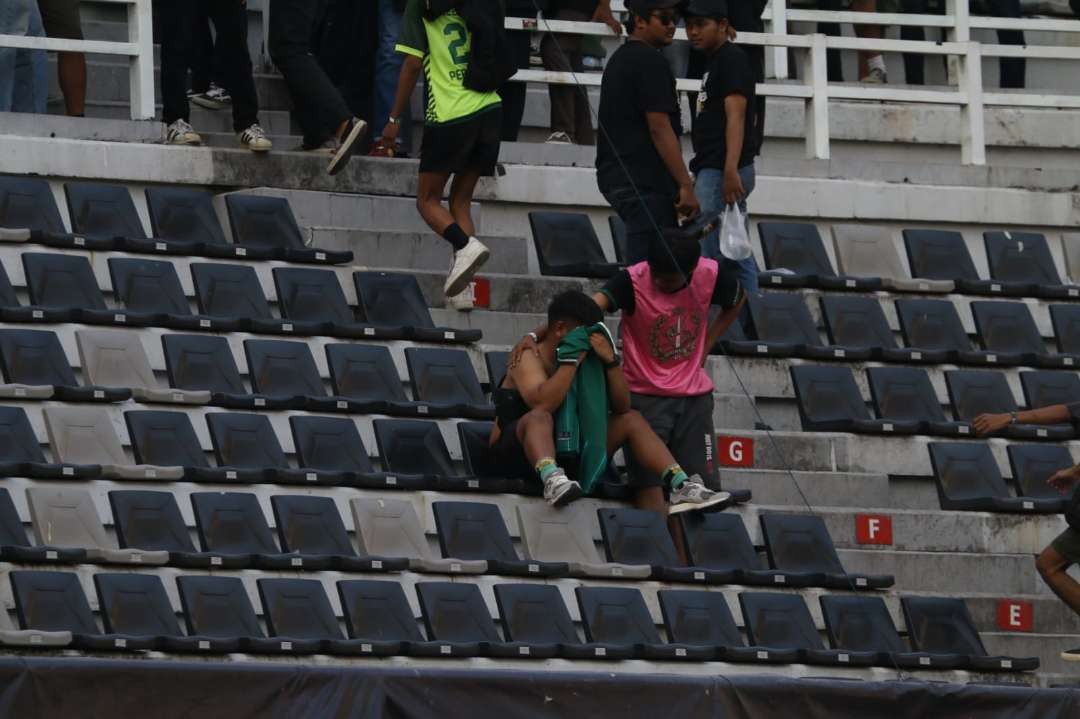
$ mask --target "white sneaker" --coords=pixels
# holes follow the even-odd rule
[[[207,109],[214,110],[220,110],[231,106],[232,102],[231,96],[227,90],[211,83],[209,89],[204,93],[195,93],[190,95],[190,101],[195,104]]]
[[[241,146],[254,152],[266,152],[272,149],[272,142],[266,135],[264,131],[259,124],[254,124],[238,134]]]
[[[452,297],[461,293],[469,284],[477,270],[490,258],[490,251],[486,246],[474,237],[471,237],[465,247],[455,252],[450,270],[444,286],[444,294],[448,297]]]
[[[328,174],[335,175],[344,168],[353,154],[359,149],[361,140],[367,128],[367,123],[363,120],[355,117],[350,120],[342,136],[339,140],[339,146],[327,167]]]
[[[1080,662],[1080,648],[1063,651],[1060,656],[1062,660],[1069,662]]]
[[[561,507],[566,505],[582,496],[582,491],[578,482],[569,479],[560,468],[544,481],[544,498],[551,505],[555,507]]]
[[[707,489],[698,475],[693,475],[677,488],[672,490],[670,498],[669,514],[677,514],[690,511],[699,511],[711,508],[715,510],[721,509],[731,503],[731,494],[724,491],[717,492]]]
[[[861,79],[861,82],[869,84],[887,84],[887,73],[880,68],[875,67],[870,69],[867,75]]]
[[[473,283],[471,281],[462,292],[456,295],[451,296],[446,298],[446,308],[464,312],[468,312],[475,309],[475,295]]]
[[[573,141],[567,133],[562,131],[556,131],[551,133],[546,141],[547,143],[556,144],[573,144]]]
[[[167,127],[166,140],[166,144],[179,145],[199,145],[203,142],[201,136],[197,134],[189,123],[181,118],[172,123]]]

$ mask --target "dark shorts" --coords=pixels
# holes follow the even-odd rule
[[[38,0],[44,28],[48,37],[79,40],[83,39],[80,14],[80,0]]]
[[[1059,554],[1071,564],[1080,564],[1080,532],[1068,526],[1064,531],[1053,540],[1050,546]]]
[[[467,120],[443,125],[427,125],[424,129],[420,154],[420,172],[445,173],[478,172],[483,176],[493,176],[499,155],[502,126],[502,111],[499,105]]]
[[[687,397],[669,397],[631,393],[631,406],[641,414],[653,430],[669,449],[676,461],[688,475],[699,475],[710,489],[718,487],[714,458],[713,395],[709,393]],[[639,487],[649,480],[655,486],[660,484],[660,478],[646,471],[627,453],[628,468],[632,479]]]

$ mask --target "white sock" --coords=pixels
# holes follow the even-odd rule
[[[868,58],[867,62],[868,70],[879,69],[884,73],[887,71],[883,57],[881,54]]]

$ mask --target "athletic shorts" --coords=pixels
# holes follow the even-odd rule
[[[83,37],[79,7],[81,0],[38,0],[39,7],[46,35],[51,38],[57,38],[81,40]]]
[[[1072,564],[1080,564],[1080,532],[1068,526],[1065,530],[1052,541],[1051,546],[1056,552]]]
[[[420,172],[445,173],[458,173],[474,170],[483,176],[493,176],[499,155],[502,126],[502,111],[499,105],[467,120],[439,125],[425,125],[420,152]]]
[[[676,461],[688,475],[699,475],[707,487],[718,489],[718,478],[716,474],[714,461],[713,396],[710,392],[699,395],[686,397],[666,397],[631,393],[631,406],[641,414],[653,430],[669,449]],[[627,460],[630,476],[637,486],[650,481],[652,486],[659,486],[662,480],[643,469],[627,451]]]

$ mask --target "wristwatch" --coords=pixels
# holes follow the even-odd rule
[[[1014,411],[1009,413],[1010,415],[1010,420],[1009,424],[1012,425],[1017,423],[1018,421],[1018,413]]]
[[[611,361],[603,364],[605,370],[609,370],[621,366],[621,358],[617,356]]]

